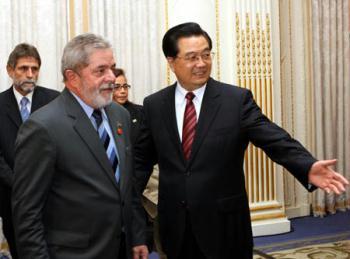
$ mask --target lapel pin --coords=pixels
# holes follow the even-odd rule
[[[118,135],[122,135],[123,133],[122,124],[118,122],[117,125],[117,133]]]

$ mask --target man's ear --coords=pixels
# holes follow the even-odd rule
[[[7,72],[9,76],[9,77],[13,78],[14,74],[14,68],[10,67],[12,66],[7,65],[6,68]]]
[[[80,77],[75,71],[68,69],[64,71],[65,78],[66,78],[65,82],[68,87],[71,88],[75,88],[73,89],[80,87],[80,82],[81,78]]]
[[[174,63],[175,62],[175,58],[171,57],[167,57],[167,61],[170,68],[171,68],[172,72],[175,72]]]

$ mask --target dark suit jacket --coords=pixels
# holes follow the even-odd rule
[[[12,182],[13,175],[14,153],[14,146],[17,135],[18,130],[22,122],[21,116],[19,111],[18,104],[14,95],[12,87],[7,90],[1,93],[0,94],[0,119],[1,123],[0,132],[0,153],[1,151],[0,160],[0,186],[11,186]],[[59,95],[60,92],[38,86],[34,90],[32,102],[31,113],[50,102]]]
[[[94,127],[82,108],[66,88],[58,98],[33,115],[24,123],[19,132],[16,144],[15,176],[12,196],[15,231],[18,242],[20,259],[31,258],[83,259],[92,258],[101,259],[118,257],[122,225],[126,233],[128,246],[131,247],[130,228],[132,217],[131,207],[132,191],[132,155],[129,138],[130,120],[129,115],[125,109],[113,103],[105,108],[116,143],[119,156],[120,178],[119,184],[115,181],[114,173],[106,155],[104,147]],[[117,125],[122,126],[122,133],[117,135]]]
[[[131,142],[134,146],[134,144],[140,132],[140,127],[143,115],[142,106],[140,105],[135,104],[131,102],[128,101],[122,106],[127,109],[130,115],[131,123],[131,135],[130,133]]]
[[[10,202],[11,187],[13,179],[14,153],[14,147],[17,134],[19,128],[22,123],[20,112],[18,106],[12,87],[0,94],[0,169],[0,217],[2,217],[5,225],[4,227],[10,246],[13,246],[11,234],[7,231],[11,231],[12,227],[7,225],[12,225],[11,207]],[[59,95],[59,92],[38,86],[36,86],[34,91],[32,100],[31,113],[50,102]]]
[[[185,161],[178,132],[175,111],[175,84],[160,91],[146,98],[144,104],[145,123],[141,127],[141,134],[135,147],[136,164],[135,168],[141,189],[144,187],[155,163],[159,163],[159,196],[158,211],[162,244],[166,254],[175,259],[181,247],[185,226],[186,212],[190,216],[193,231],[199,246],[207,258],[219,259],[236,258],[252,258],[252,236],[249,207],[245,188],[243,166],[244,154],[249,142],[261,148],[276,162],[287,168],[306,187],[308,180],[308,170],[316,160],[298,142],[294,140],[282,129],[270,121],[263,114],[253,99],[251,92],[245,89],[223,83],[210,79],[207,84],[202,103],[192,150],[189,162]]]

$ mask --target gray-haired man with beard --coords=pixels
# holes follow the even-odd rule
[[[76,36],[65,46],[62,58],[61,67],[65,88],[59,97],[29,118],[19,131],[15,149],[15,176],[12,195],[12,204],[19,255],[21,259],[45,258],[66,259],[113,259],[146,259],[148,254],[143,236],[132,211],[132,202],[140,203],[139,198],[133,196],[132,165],[133,160],[130,139],[130,120],[128,112],[119,105],[112,102],[115,77],[112,70],[116,66],[111,44],[99,36],[89,33]]]
[[[14,155],[14,149],[15,141],[19,127],[29,116],[33,112],[49,102],[59,95],[59,92],[38,86],[36,84],[39,74],[41,63],[40,55],[35,47],[26,43],[21,43],[15,47],[9,56],[7,64],[7,71],[13,82],[12,86],[8,89],[0,94],[0,189],[0,216],[3,221],[3,228],[4,234],[9,244],[11,254],[13,259],[17,259],[16,246],[14,238],[11,210],[11,190],[13,179]]]

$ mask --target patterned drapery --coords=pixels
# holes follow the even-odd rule
[[[337,158],[338,162],[335,169],[350,180],[350,87],[349,44],[349,1],[312,0],[312,51],[314,98],[314,141],[314,153],[318,159],[328,159]],[[328,213],[334,213],[338,210],[350,209],[350,192],[348,187],[346,193],[341,195],[327,194],[324,191],[318,190],[313,194],[312,208],[315,216],[322,216]]]
[[[46,1],[36,0],[0,0],[0,38],[2,39],[0,42],[0,91],[3,91],[11,86],[11,81],[6,72],[6,64],[10,53],[16,45],[22,42],[27,42],[37,47],[42,60],[42,64],[38,84],[49,88],[61,90],[63,87],[60,69],[60,58],[62,54],[64,45],[66,44],[68,36],[68,30],[67,1],[58,1],[50,0]]]
[[[124,69],[129,82],[132,86],[130,92],[130,99],[137,103],[142,103],[145,96],[149,95],[162,87],[166,86],[166,61],[161,50],[161,41],[166,29],[163,25],[161,14],[163,12],[162,5],[156,0],[149,0],[145,1],[137,0],[130,1],[118,0],[108,0],[104,1],[96,0],[89,0],[88,22],[89,31],[100,34],[108,39],[114,47],[117,66]]]

